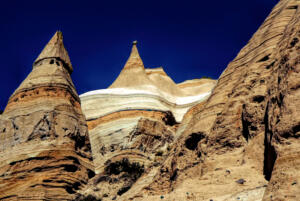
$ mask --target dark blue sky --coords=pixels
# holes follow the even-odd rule
[[[199,78],[203,76],[209,76],[217,79],[222,72],[239,51],[247,42],[262,23],[278,0],[217,0],[213,1],[207,0],[190,1],[186,0],[178,1],[159,0],[137,1],[100,1],[75,1],[67,0],[35,1],[29,0],[23,1],[12,0],[8,1],[1,1],[0,10],[0,38],[1,42],[0,49],[1,70],[0,89],[0,110],[4,109],[9,97],[30,72],[33,62],[51,37],[58,29],[63,32],[65,45],[69,53],[74,69],[72,77],[79,94],[91,90],[99,89],[108,87],[119,74],[129,55],[132,41],[137,39],[140,54],[146,67],[156,67],[163,66],[166,72],[172,77],[175,82],[181,82],[188,79]]]

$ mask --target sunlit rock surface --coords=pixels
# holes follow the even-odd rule
[[[72,200],[76,198],[76,192],[88,182],[88,179],[94,175],[94,171],[86,122],[80,106],[80,101],[70,76],[70,72],[71,66],[68,55],[63,45],[61,32],[57,32],[44,49],[40,55],[38,60],[34,63],[32,71],[10,98],[4,112],[0,118],[0,200]]]
[[[300,200],[299,175],[299,141],[297,136],[299,132],[299,52],[299,1],[293,0],[282,0],[277,5],[248,43],[228,66],[218,80],[217,84],[208,100],[191,108],[184,117],[176,132],[177,139],[173,144],[168,156],[161,167],[154,173],[152,178],[141,179],[119,200],[158,200],[162,198],[168,200],[287,200]]]
[[[299,141],[300,123],[299,98],[300,78],[299,74],[300,2],[295,0],[281,0],[248,43],[227,67],[217,81],[209,79],[195,79],[176,84],[172,80],[161,67],[149,69],[144,67],[134,42],[130,57],[118,77],[109,88],[87,92],[78,97],[70,76],[73,69],[67,53],[63,47],[61,33],[57,32],[35,62],[32,71],[11,97],[4,112],[0,117],[0,200],[127,200],[146,201],[158,200],[231,201],[237,200],[250,201],[300,201],[299,175],[300,163],[299,158],[300,148]]]
[[[83,110],[86,116],[87,120],[98,118],[111,113],[123,110],[141,109],[165,111],[171,111],[177,122],[181,121],[183,116],[189,108],[207,99],[216,83],[216,80],[206,79],[202,79],[194,81],[189,81],[176,85],[170,77],[166,74],[162,68],[145,69],[142,61],[140,57],[135,43],[132,48],[130,56],[119,76],[108,89],[104,89],[92,91],[80,95]]]
[[[192,85],[178,87],[174,82],[164,71],[162,67],[150,69],[145,69],[142,61],[140,57],[135,43],[134,42],[130,56],[119,76],[108,89],[104,89],[88,92],[80,95],[83,110],[88,123],[95,168],[95,172],[99,175],[93,179],[92,186],[97,189],[101,189],[97,195],[109,199],[119,196],[126,192],[144,172],[154,168],[156,169],[167,156],[171,145],[176,137],[175,134],[179,123],[188,109],[197,104],[205,101],[209,96],[212,90],[215,85],[216,81],[208,79],[192,83]],[[107,171],[111,167],[116,168],[117,163],[120,167],[118,169],[133,165],[140,171],[133,180],[128,172],[118,172],[113,176]]]

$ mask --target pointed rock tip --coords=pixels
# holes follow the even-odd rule
[[[140,68],[144,69],[143,61],[142,60],[140,56],[136,45],[137,43],[137,41],[133,41],[133,43],[130,55],[123,69]]]
[[[57,30],[52,38],[57,37],[57,40],[61,41],[62,44],[63,42],[63,35],[61,31],[59,30]]]
[[[47,44],[42,51],[36,60],[35,59],[34,65],[38,63],[40,61],[44,59],[51,58],[56,58],[62,61],[63,61],[64,65],[71,74],[73,70],[73,69],[68,53],[64,46],[63,41],[63,36],[62,32],[58,30],[55,33]]]
[[[132,45],[133,44],[130,56],[129,60],[131,58],[136,58],[141,59],[137,48],[137,40],[133,41]]]

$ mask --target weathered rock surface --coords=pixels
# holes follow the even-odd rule
[[[124,200],[153,200],[162,198],[169,200],[300,200],[300,194],[298,170],[299,170],[299,147],[297,139],[299,123],[299,111],[297,107],[299,98],[298,88],[299,82],[298,63],[299,50],[298,46],[299,36],[299,1],[291,0],[281,0],[249,42],[229,65],[219,79],[217,84],[208,100],[198,106],[194,106],[185,116],[175,135],[179,136],[159,171],[154,175],[149,184],[145,185],[139,193],[134,192],[135,185],[123,196]]]
[[[206,200],[221,201],[300,200],[299,176],[300,162],[300,115],[299,103],[300,95],[300,42],[300,0],[281,0],[248,43],[228,66],[217,81],[208,79],[197,79],[175,84],[162,68],[145,69],[134,42],[131,54],[119,76],[109,88],[85,93],[80,96],[83,111],[86,117],[82,114],[80,101],[70,77],[73,68],[62,43],[62,37],[59,32],[53,37],[34,64],[33,70],[11,97],[4,112],[0,117],[0,200],[70,200],[74,199],[107,200]]]
[[[73,200],[76,196],[76,192],[86,184],[89,178],[94,174],[87,127],[84,116],[80,107],[80,100],[77,94],[69,74],[72,68],[67,52],[64,47],[61,32],[57,32],[44,49],[34,64],[32,71],[10,98],[6,108],[0,119],[0,200]]]
[[[299,185],[300,177],[299,173],[300,169],[300,143],[299,139],[300,135],[300,109],[299,105],[300,101],[300,44],[298,43],[300,38],[300,17],[299,2],[289,2],[287,9],[293,10],[294,14],[291,19],[284,32],[283,37],[278,46],[277,50],[274,54],[276,59],[273,67],[272,76],[269,83],[267,105],[265,115],[265,159],[266,165],[264,169],[266,173],[271,172],[271,179],[264,196],[264,200],[300,200],[300,189]],[[272,166],[274,163],[274,169]]]
[[[84,193],[88,194],[92,194],[103,199],[119,198],[123,194],[131,188],[131,187],[144,173],[157,168],[167,156],[171,145],[176,137],[175,134],[178,124],[188,109],[198,103],[205,101],[209,95],[216,82],[215,80],[202,80],[187,86],[182,86],[183,90],[175,84],[173,80],[166,74],[162,68],[145,69],[142,61],[140,57],[135,43],[132,48],[130,56],[119,76],[113,84],[107,89],[88,92],[80,96],[82,103],[82,107],[87,119],[95,168],[97,176],[92,180]],[[114,168],[113,172],[110,168]],[[135,175],[133,178],[131,174]]]
[[[216,82],[215,80],[205,79],[198,82],[194,82],[192,86],[182,84],[178,87],[162,68],[149,69],[145,69],[137,49],[136,44],[134,44],[129,58],[117,79],[113,83],[108,89],[104,89],[92,91],[80,95],[83,110],[87,120],[95,119],[117,111],[126,110],[148,110],[171,111],[177,121],[180,122],[188,109],[193,106],[207,99]]]

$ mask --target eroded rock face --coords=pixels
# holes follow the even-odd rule
[[[162,68],[145,69],[135,44],[124,68],[115,82],[107,89],[89,92],[81,96],[86,121],[82,112],[79,98],[70,77],[72,69],[71,63],[62,43],[62,36],[58,32],[50,41],[34,64],[33,70],[11,97],[4,112],[0,117],[0,200],[100,200],[217,200],[222,201],[245,200],[249,201],[272,200],[300,200],[299,176],[300,160],[299,134],[300,130],[299,102],[300,20],[300,2],[295,0],[281,0],[248,43],[228,66],[217,81],[204,79],[187,81],[176,85],[167,75]]]
[[[93,174],[93,169],[91,153],[87,127],[84,116],[80,107],[80,101],[69,74],[71,68],[67,53],[63,46],[61,33],[57,32],[50,41],[34,64],[32,71],[10,98],[6,108],[0,119],[0,200],[74,200],[78,190],[82,188],[88,181],[89,177]]]
[[[266,109],[265,118],[265,143],[266,147],[265,152],[265,172],[271,172],[269,184],[263,200],[300,200],[300,191],[299,184],[300,178],[299,174],[300,166],[300,144],[299,140],[300,132],[300,110],[299,105],[300,101],[300,78],[299,74],[300,68],[300,47],[299,43],[300,35],[300,12],[298,8],[299,4],[295,2],[287,8],[294,10],[294,14],[284,33],[282,41],[280,41],[276,55],[277,59],[274,64],[272,77],[270,81],[268,92],[269,96]]]
[[[116,112],[124,110],[151,110],[167,112],[167,111],[171,111],[177,122],[181,122],[184,115],[190,108],[206,100],[209,96],[216,83],[216,80],[206,79],[201,79],[177,85],[174,82],[165,72],[162,68],[145,69],[135,43],[132,48],[131,53],[124,67],[117,78],[108,89],[103,89],[87,92],[80,95],[83,111],[88,121],[94,119]]]
[[[177,137],[175,134],[179,124],[187,110],[193,106],[203,102],[209,97],[210,92],[215,85],[216,81],[208,79],[194,81],[178,85],[166,74],[162,68],[145,69],[137,49],[136,44],[134,44],[129,58],[119,76],[109,88],[85,93],[80,96],[83,110],[87,118],[88,123],[96,175],[89,183],[88,187],[82,192],[86,195],[92,195],[100,198],[104,200],[121,199],[125,193],[131,189],[133,185],[139,186],[139,190],[149,184],[150,180],[157,171],[162,162],[166,159],[170,152],[170,148],[172,144]]]
[[[291,0],[281,0],[249,42],[228,66],[221,76],[209,99],[205,102],[191,108],[186,114],[176,133],[178,137],[164,163],[154,175],[149,183],[138,194],[131,190],[123,196],[124,200],[132,199],[137,200],[152,200],[162,198],[169,200],[283,200],[299,200],[300,192],[297,186],[299,180],[297,172],[299,168],[297,139],[299,123],[299,112],[297,106],[299,97],[298,90],[299,81],[298,68],[298,57],[299,1]],[[136,189],[134,185],[131,189]]]
[[[148,164],[153,162],[153,159],[156,153],[160,149],[166,149],[168,145],[173,141],[177,124],[174,120],[174,118],[171,114],[157,111],[122,111],[124,112],[119,112],[108,115],[96,120],[88,122],[89,128],[89,133],[93,152],[94,161],[96,173],[100,173],[104,169],[106,162],[115,158],[126,157],[130,156],[131,159],[137,162],[139,161],[148,166]]]
[[[89,186],[83,191],[87,195],[91,194],[104,200],[110,200],[114,198],[120,199],[121,196],[131,188],[133,184],[139,180],[142,175],[159,166],[169,153],[170,146],[174,139],[176,125],[165,123],[169,122],[170,114],[166,114],[158,112],[152,112],[151,118],[144,110],[142,115],[137,111],[130,111],[136,113],[134,118],[126,114],[127,117],[120,117],[110,122],[98,122],[97,126],[89,131],[92,146],[96,177],[89,181]],[[117,114],[121,116],[123,114]]]

